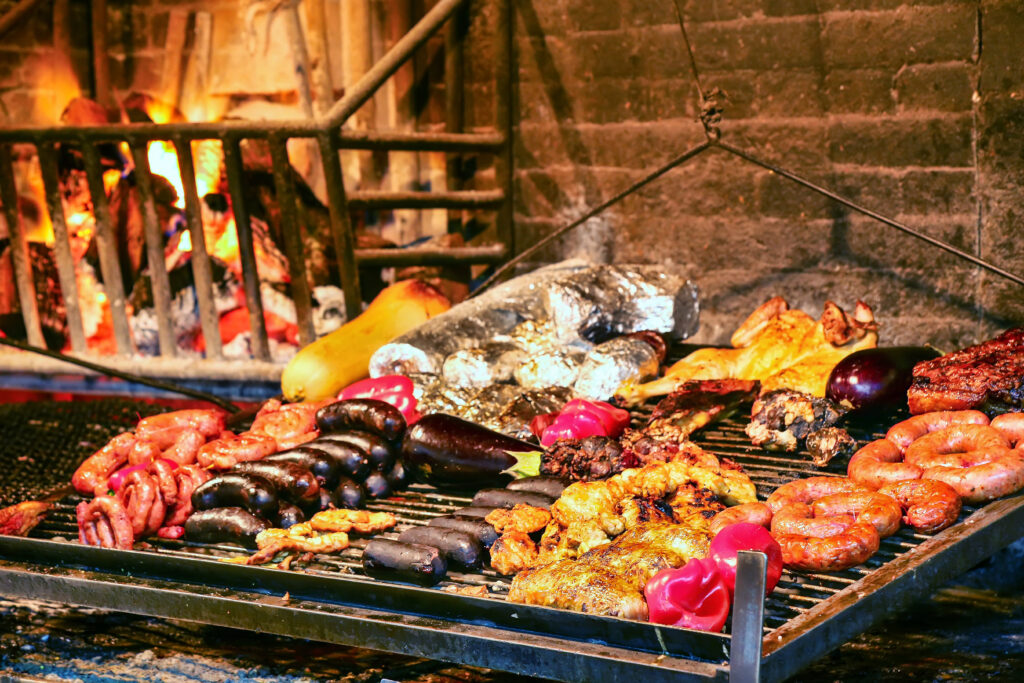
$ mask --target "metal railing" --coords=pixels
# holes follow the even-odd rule
[[[348,319],[360,313],[362,297],[358,266],[497,264],[512,254],[510,120],[510,2],[499,0],[496,60],[496,126],[492,132],[463,133],[461,116],[463,41],[453,20],[467,0],[439,0],[325,115],[307,120],[283,121],[101,125],[0,129],[0,194],[11,239],[12,263],[29,344],[45,347],[28,252],[28,241],[19,216],[12,155],[13,144],[31,144],[37,151],[54,238],[54,254],[66,310],[68,336],[72,355],[89,354],[57,168],[59,145],[73,146],[82,153],[95,220],[95,239],[101,273],[111,313],[117,368],[147,376],[241,380],[277,378],[281,368],[271,358],[255,255],[253,233],[245,193],[241,143],[250,140],[265,141],[269,146],[274,186],[281,209],[282,246],[288,262],[300,343],[314,339],[311,295],[306,277],[296,190],[286,147],[290,139],[314,140],[324,174],[330,230]],[[207,140],[220,141],[239,245],[242,279],[251,330],[252,360],[234,361],[224,358],[191,144]],[[109,143],[128,145],[133,159],[158,328],[159,356],[134,356],[120,264],[97,145]],[[447,132],[349,132],[341,126],[444,25],[449,24],[445,77]],[[364,191],[345,193],[340,156],[341,150],[373,150],[495,155],[496,189],[417,192]],[[192,246],[191,264],[206,349],[204,359],[181,358],[171,320],[171,289],[164,261],[163,231],[157,217],[152,176],[147,156],[149,143],[166,140],[175,146],[184,190],[184,215]],[[498,244],[447,248],[356,249],[351,210],[398,209],[495,209]],[[68,372],[67,364],[50,358],[0,353],[0,371]]]

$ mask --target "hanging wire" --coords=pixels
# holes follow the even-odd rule
[[[711,147],[717,147],[748,162],[775,173],[864,215],[930,244],[1017,284],[1024,285],[1024,279],[983,259],[862,206],[826,188],[720,140],[721,133],[718,127],[723,115],[722,101],[726,96],[719,88],[704,91],[691,42],[686,29],[683,10],[683,0],[674,0],[674,7],[689,61],[691,74],[700,99],[700,120],[707,138],[705,142],[690,149],[570,223],[549,234],[501,266],[469,296],[474,297],[491,286],[513,267],[555,239],[601,213],[672,169],[683,164]]]
[[[123,380],[148,386],[212,403],[232,413],[237,413],[240,409],[230,402],[218,396],[179,385],[121,371],[105,366],[16,340],[0,336],[0,344],[45,356],[92,370],[101,374]]]

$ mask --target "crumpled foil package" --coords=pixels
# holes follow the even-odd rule
[[[589,352],[593,341],[604,341],[614,336],[641,330],[654,330],[680,340],[695,334],[699,324],[698,288],[687,279],[680,267],[659,265],[596,265],[573,261],[552,265],[513,279],[453,308],[378,349],[370,359],[370,375],[374,377],[390,374],[426,373],[440,375],[448,358],[457,352],[479,348],[495,341],[509,341],[531,355],[544,352],[545,348],[560,349],[569,346]],[[463,365],[452,369],[476,378],[465,364],[465,359],[458,359]]]

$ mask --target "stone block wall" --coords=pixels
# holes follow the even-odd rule
[[[1024,32],[1024,5],[1014,0],[928,0],[686,0],[684,16],[705,91],[716,87],[728,93],[721,139],[1022,276],[1024,215],[1024,56],[1015,37]],[[617,261],[686,263],[701,289],[703,309],[700,342],[725,342],[733,328],[760,302],[776,294],[817,315],[826,297],[849,307],[860,297],[874,308],[886,344],[931,342],[945,349],[980,340],[1010,326],[1024,324],[1024,289],[720,150],[712,150],[661,178],[547,250],[546,259],[583,251],[606,254]],[[696,92],[672,0],[516,0],[515,5],[516,92],[515,121],[516,239],[520,248],[564,224],[703,139]]]

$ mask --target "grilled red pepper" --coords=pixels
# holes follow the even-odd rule
[[[380,400],[395,406],[404,416],[409,426],[419,420],[421,416],[417,410],[417,400],[414,395],[414,387],[412,382],[408,377],[401,375],[387,375],[379,377],[361,380],[347,387],[340,392],[337,398],[341,400],[359,398],[366,398]]]
[[[605,402],[574,399],[566,404],[555,419],[542,433],[541,443],[544,447],[549,446],[559,439],[580,439],[591,436],[602,436],[617,437],[621,435],[629,423],[630,416],[628,411],[617,408]]]
[[[750,550],[763,552],[767,556],[766,575],[766,595],[773,591],[781,576],[783,563],[781,547],[766,529],[760,525],[748,523],[736,523],[724,527],[711,542],[709,556],[717,565],[731,594],[735,591],[736,570],[739,550]]]
[[[730,593],[716,563],[708,558],[694,558],[681,568],[662,570],[649,580],[644,590],[651,622],[720,633],[726,622],[731,606]]]

